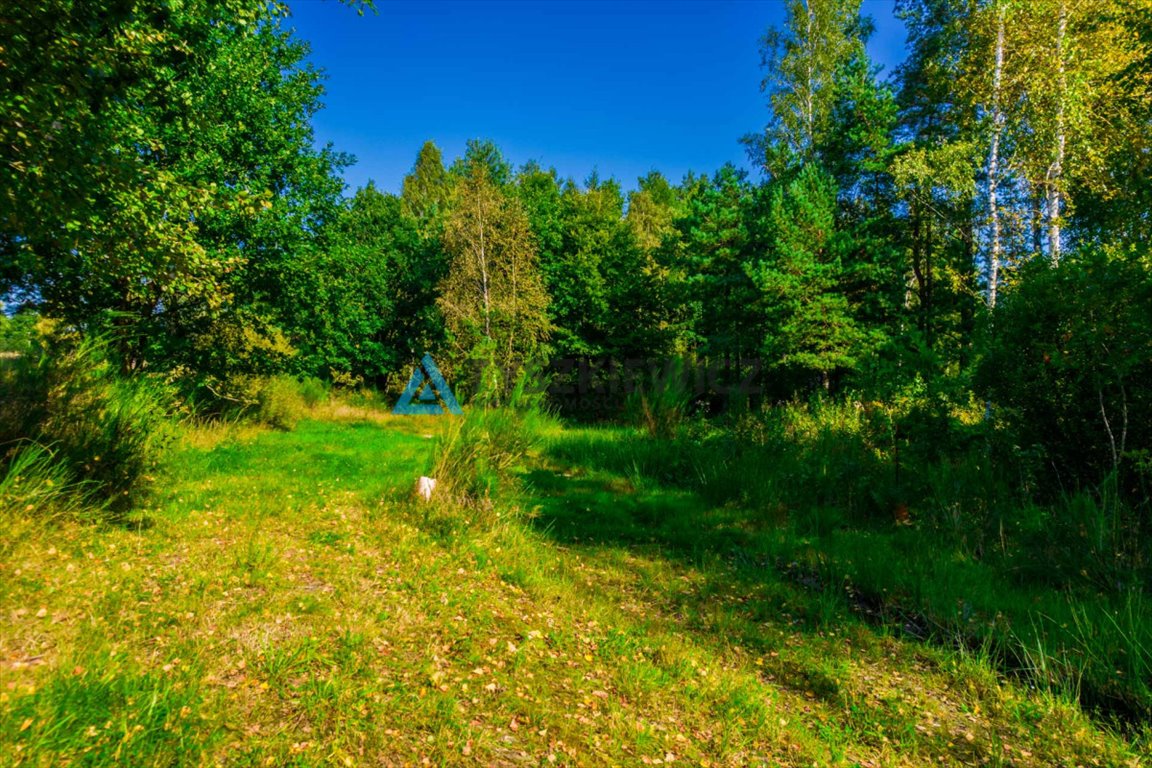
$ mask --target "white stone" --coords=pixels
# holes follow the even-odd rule
[[[436,486],[436,480],[422,475],[417,482],[416,487],[416,494],[426,501],[430,501],[433,492]]]

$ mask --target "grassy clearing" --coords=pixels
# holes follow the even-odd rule
[[[1145,560],[1137,526],[1123,526],[1116,505],[1083,492],[1043,508],[1015,497],[1009,483],[987,471],[988,458],[980,450],[973,464],[920,464],[918,481],[893,479],[893,466],[861,441],[858,425],[837,423],[835,413],[812,419],[811,434],[776,435],[759,442],[729,431],[657,441],[633,430],[614,428],[571,429],[551,442],[550,454],[567,465],[620,475],[644,488],[678,492],[692,503],[661,505],[658,515],[616,504],[604,520],[582,516],[571,521],[573,535],[594,535],[605,541],[655,541],[670,555],[694,559],[701,551],[726,554],[736,569],[755,581],[773,569],[822,596],[917,637],[976,650],[999,668],[1139,730],[1152,708],[1152,623],[1142,588],[1147,573],[1132,564]],[[894,524],[893,511],[902,508],[903,524]],[[767,429],[783,429],[767,419]]]
[[[750,765],[1138,765],[1137,748],[1094,724],[1064,697],[1006,682],[981,658],[910,642],[859,621],[838,596],[793,583],[738,550],[756,524],[729,508],[632,472],[537,456],[523,492],[487,513],[410,499],[412,479],[430,465],[433,439],[446,421],[398,418],[335,404],[289,433],[238,427],[195,430],[186,437],[157,496],[123,525],[98,527],[63,521],[31,527],[0,550],[0,754],[13,765],[553,765],[624,764]]]

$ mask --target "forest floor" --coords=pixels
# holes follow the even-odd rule
[[[283,433],[236,426],[189,430],[149,505],[124,526],[32,521],[7,511],[0,537],[0,763],[7,765],[165,766],[186,765],[356,766],[361,765],[1140,765],[1147,756],[1061,698],[1004,679],[977,655],[927,645],[866,622],[771,567],[740,564],[725,547],[723,526],[739,526],[733,510],[709,510],[701,499],[629,476],[562,462],[545,451],[524,468],[525,492],[488,510],[413,501],[412,483],[428,464],[436,418],[398,418],[344,407]],[[707,546],[675,546],[676,536]],[[667,520],[684,521],[669,534]]]

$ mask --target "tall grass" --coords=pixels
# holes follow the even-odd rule
[[[516,484],[515,471],[522,467],[528,455],[542,444],[543,435],[556,424],[543,407],[542,388],[534,385],[530,374],[521,374],[506,395],[499,383],[493,384],[493,392],[499,392],[499,400],[482,390],[473,400],[463,417],[457,417],[435,443],[429,472],[438,482],[437,492],[460,503],[473,505],[486,502],[499,493],[513,490]]]
[[[41,466],[44,462],[55,463],[73,482],[68,486],[102,505],[110,514],[122,514],[147,488],[172,435],[170,416],[174,401],[166,384],[143,375],[131,379],[121,376],[101,341],[83,340],[68,345],[58,344],[45,348],[41,354],[7,361],[0,372],[0,459],[8,468]],[[23,448],[29,441],[47,450],[29,459]]]
[[[692,398],[686,367],[682,359],[673,357],[662,370],[653,371],[647,381],[643,381],[631,391],[625,403],[625,416],[633,423],[643,427],[653,438],[666,439],[674,437],[685,420]]]
[[[33,513],[59,513],[76,511],[84,494],[76,492],[77,488],[66,470],[48,450],[34,444],[28,444],[13,453],[0,479],[0,511],[22,515]]]
[[[61,518],[71,518],[90,509],[87,496],[74,483],[65,468],[44,448],[30,443],[15,450],[6,466],[0,468],[0,562],[7,560],[23,541],[43,530],[43,523]]]
[[[1077,490],[1047,504],[1029,499],[1021,462],[1003,460],[1005,449],[984,439],[926,432],[923,437],[953,442],[946,452],[896,439],[863,404],[818,402],[787,405],[737,418],[727,425],[686,421],[672,439],[653,440],[648,429],[590,429],[559,436],[548,448],[557,459],[695,492],[711,504],[744,510],[740,531],[753,561],[792,564],[826,586],[845,584],[881,618],[918,626],[917,633],[991,653],[1005,670],[1024,674],[1060,695],[1079,696],[1085,704],[1129,716],[1152,716],[1152,616],[1145,598],[1151,576],[1143,511],[1125,504],[1109,484]],[[716,534],[716,546],[730,546],[730,534]],[[707,535],[701,531],[695,540],[706,546]]]

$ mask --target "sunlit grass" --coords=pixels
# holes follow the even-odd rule
[[[763,564],[738,556],[742,514],[681,489],[669,489],[644,474],[553,463],[538,455],[520,494],[497,501],[518,514],[470,517],[467,509],[411,499],[412,482],[431,465],[432,438],[447,422],[331,408],[289,432],[210,428],[189,435],[149,504],[133,516],[136,526],[45,525],[9,544],[0,572],[0,754],[14,765],[161,765],[658,764],[713,765],[1138,764],[1133,747],[1097,727],[1062,696],[1040,696],[997,676],[985,659],[886,636],[856,619],[843,603],[784,580]],[[732,526],[730,546],[705,531]]]

